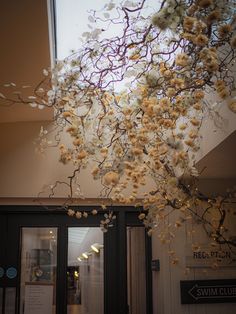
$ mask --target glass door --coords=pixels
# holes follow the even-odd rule
[[[17,207],[10,206],[0,210],[0,314],[118,314],[152,314],[151,306],[150,271],[151,267],[150,254],[150,244],[147,252],[147,236],[135,210],[117,207],[113,210],[117,218],[106,234],[100,230],[100,222],[104,217],[104,211],[98,211],[97,216],[90,215],[85,219],[77,219],[66,215],[65,211],[55,208],[45,209],[39,206]],[[91,210],[83,206],[82,211]]]
[[[67,270],[67,314],[104,314],[104,252],[103,233],[100,228],[93,227],[70,227],[68,230],[68,247]]]
[[[56,314],[56,289],[57,267],[57,228],[45,227],[23,227],[21,230],[21,254],[20,291],[20,314]]]
[[[100,221],[104,216],[104,212],[95,216],[90,215],[87,219],[81,220],[69,217],[64,210],[49,211],[39,207],[31,207],[21,208],[8,208],[7,213],[0,213],[0,314],[97,314],[104,314],[105,309],[104,258],[104,234],[100,228]],[[106,295],[106,299],[110,299],[113,292],[111,289]],[[106,238],[106,243],[111,243],[110,238],[111,233]],[[107,260],[111,252],[108,248],[106,258]],[[105,268],[109,271],[111,265]]]
[[[14,230],[9,230],[9,219],[8,215],[0,214],[0,311],[1,314],[15,314],[16,310],[17,280],[18,276],[17,257],[16,259],[17,252],[17,248],[15,239],[17,238],[17,231],[13,229]],[[9,238],[10,233],[11,237]]]
[[[127,282],[128,302],[129,314],[146,314],[146,267],[145,244],[145,229],[142,227],[133,227],[129,226],[127,229]]]
[[[6,237],[6,229],[5,231],[6,225],[6,216],[4,215],[0,215],[0,314],[4,313],[3,312],[4,304],[3,305],[4,300],[5,280],[4,281],[5,273],[5,247],[4,243],[6,242],[5,235]]]
[[[126,243],[127,273],[127,292],[128,314],[152,314],[153,310],[152,303],[152,270],[151,266],[152,260],[151,237],[147,235],[147,230],[143,226],[143,225],[137,217],[137,213],[131,212],[127,212],[125,220],[126,222]]]

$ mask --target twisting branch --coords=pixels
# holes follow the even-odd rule
[[[22,103],[35,107],[40,106],[52,107],[55,111],[53,128],[57,129],[52,144],[47,138],[50,132],[41,129],[38,141],[40,153],[48,146],[55,146],[59,148],[60,162],[73,165],[73,170],[65,182],[57,181],[51,188],[50,198],[54,196],[58,186],[62,184],[69,189],[68,198],[71,202],[76,195],[76,189],[80,189],[79,174],[84,167],[91,173],[92,178],[101,182],[101,197],[123,204],[139,204],[140,197],[143,210],[139,215],[150,232],[161,222],[166,226],[166,218],[180,212],[180,218],[174,225],[180,226],[189,219],[196,219],[201,222],[207,233],[217,243],[235,246],[235,241],[226,234],[229,213],[223,208],[224,203],[234,195],[233,190],[223,198],[212,198],[197,189],[198,176],[194,156],[200,146],[200,137],[199,132],[205,115],[217,114],[213,101],[208,99],[214,94],[217,102],[226,105],[232,112],[236,112],[235,90],[236,34],[235,1],[231,0],[163,0],[158,7],[150,9],[148,0],[143,0],[138,3],[123,1],[116,9],[113,2],[106,4],[102,16],[99,12],[91,11],[90,20],[93,25],[91,31],[83,33],[84,41],[83,48],[57,63],[53,69],[44,70],[44,79],[35,87],[33,95],[25,99],[20,93],[8,98],[1,92],[0,97],[3,105]],[[105,33],[112,24],[120,29],[113,38],[106,38]],[[110,212],[101,224],[104,231],[112,224],[112,215]],[[171,228],[168,224],[160,239],[164,240],[165,236],[172,238]],[[70,215],[81,219],[81,214],[69,210]],[[147,191],[140,195],[139,189],[144,186]],[[69,140],[62,140],[65,133],[69,135]],[[214,212],[218,212],[212,223]]]

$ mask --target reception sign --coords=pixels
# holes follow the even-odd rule
[[[195,251],[190,249],[187,250],[188,254],[186,257],[186,267],[193,268],[202,268],[211,267],[215,264],[219,267],[236,267],[236,254],[227,248],[222,249],[218,248],[210,248],[206,246],[201,246],[201,249]]]
[[[189,281],[180,281],[181,297],[181,304],[214,303],[227,303],[236,302],[236,279],[226,279],[224,280],[211,280]]]

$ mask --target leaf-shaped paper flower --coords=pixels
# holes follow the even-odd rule
[[[94,17],[90,15],[88,18],[89,22],[94,23],[95,21]]]
[[[83,32],[82,35],[82,37],[89,37],[90,36],[90,32]]]
[[[37,103],[33,102],[34,103],[30,103],[30,106],[33,108],[35,108],[39,105]]]
[[[127,7],[134,7],[137,5],[132,1],[128,0],[124,2],[124,6]]]
[[[48,72],[46,69],[43,69],[43,74],[44,76],[48,76],[49,73]]]
[[[111,1],[111,2],[105,5],[105,8],[109,11],[113,9],[114,7],[115,9],[115,3]]]
[[[110,16],[110,14],[106,12],[103,14],[105,18],[109,18]]]
[[[137,73],[135,70],[129,70],[125,72],[124,77],[130,78],[131,77],[135,76]]]

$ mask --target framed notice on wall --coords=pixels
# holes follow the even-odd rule
[[[25,285],[25,299],[24,314],[52,314],[53,312],[53,285],[43,284],[34,284],[30,283]]]

